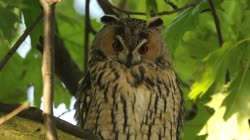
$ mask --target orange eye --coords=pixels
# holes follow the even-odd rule
[[[141,54],[145,54],[148,50],[148,46],[147,45],[143,45],[143,47],[142,45],[138,52]]]
[[[117,41],[112,44],[114,45],[112,45],[114,50],[118,52],[122,51],[123,48],[121,44]]]

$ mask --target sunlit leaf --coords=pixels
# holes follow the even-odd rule
[[[226,111],[227,106],[221,106],[222,102],[225,101],[225,97],[226,99],[228,94],[227,92],[228,86],[225,86],[222,90],[222,91],[217,93],[212,96],[212,99],[207,105],[215,110],[215,112],[212,116],[208,121],[206,125],[205,124],[203,128],[200,133],[201,134],[207,134],[207,139],[222,139],[229,140],[234,139],[241,140],[246,139],[246,140],[250,138],[250,130],[248,124],[247,118],[243,118],[242,113],[244,113],[240,111],[235,113],[226,119],[223,117]],[[239,107],[238,110],[241,107],[235,104],[235,106]],[[247,110],[245,110],[247,115]]]
[[[243,59],[241,60],[241,64],[238,71],[239,71],[237,76],[235,76],[232,82],[229,86],[229,95],[228,95],[223,103],[226,107],[226,112],[224,116],[226,120],[227,119],[232,115],[236,113],[240,114],[239,115],[239,120],[237,121],[242,121],[244,120],[246,124],[247,122],[247,121],[250,117],[250,107],[249,103],[250,99],[250,90],[249,92],[250,86],[250,45],[248,44],[242,44],[244,45],[240,47],[246,48],[243,50]],[[248,40],[244,40],[249,42],[250,40],[250,39]],[[235,47],[239,47],[241,46],[237,46]]]
[[[233,56],[237,57],[239,55],[235,52],[237,52],[240,50],[238,48],[234,47],[232,43],[231,42],[227,42],[229,43],[226,43],[220,48],[209,54],[204,60],[204,64],[200,69],[201,76],[197,80],[192,86],[191,88],[190,95],[189,93],[190,98],[195,99],[205,94],[215,81],[218,83],[224,82],[225,74],[226,76],[227,69],[230,64],[231,61],[230,60],[234,58]]]

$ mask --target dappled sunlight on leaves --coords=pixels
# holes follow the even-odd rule
[[[249,69],[250,63],[250,56],[249,58],[250,51],[248,43],[249,39],[247,39],[234,43],[230,42],[226,42],[222,47],[211,53],[204,60],[204,64],[205,70],[200,77],[201,79],[196,81],[193,85],[190,92],[189,97],[196,100],[204,95],[212,85],[223,85],[225,75],[227,70],[228,70],[231,76],[231,80],[228,84],[223,87],[217,86],[221,88],[216,88],[209,94],[212,94],[212,99],[207,105],[215,110],[214,114],[203,128],[200,134],[208,134],[207,139],[213,139],[217,138],[222,139],[250,139],[250,130],[248,124],[248,120],[250,117],[250,108],[249,104],[250,100],[250,96],[249,92],[250,86],[250,73]]]
[[[224,82],[224,78],[228,67],[230,67],[231,58],[232,59],[236,58],[232,55],[238,55],[237,52],[239,51],[235,50],[239,48],[234,47],[231,42],[226,42],[228,43],[224,43],[223,47],[220,48],[210,53],[203,61],[203,65],[201,65],[202,71],[200,71],[200,77],[198,77],[197,81],[192,85],[191,90],[189,95],[191,99],[196,99],[204,94],[212,85],[213,84],[220,84]]]
[[[224,115],[226,111],[226,107],[221,105],[224,99],[227,97],[228,93],[227,94],[225,90],[224,92],[226,93],[220,92],[212,96],[212,99],[207,105],[215,110],[215,112],[212,116],[208,121],[207,123],[200,132],[199,135],[202,135],[207,134],[207,139],[210,140],[216,139],[227,140],[235,139],[244,140],[250,139],[250,135],[249,134],[250,132],[249,127],[247,122],[247,118],[242,118],[240,111],[238,111],[232,114],[228,119],[224,119]]]

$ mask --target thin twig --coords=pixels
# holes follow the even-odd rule
[[[214,21],[216,28],[218,40],[220,47],[222,47],[224,40],[223,42],[222,30],[221,32],[220,22],[216,12],[216,10],[214,6],[213,0],[208,0],[211,10],[213,18],[214,18]],[[227,84],[230,80],[230,74],[228,70],[226,71],[225,80],[225,84]]]
[[[219,20],[214,6],[213,0],[208,0],[211,10],[214,20],[215,24],[218,37],[218,39],[220,47],[223,45],[223,39],[221,29]]]
[[[120,14],[119,13],[118,14],[116,10],[115,12],[112,8],[111,9],[112,5],[108,0],[97,0],[98,3],[101,8],[105,14],[114,15],[118,17],[119,17]]]
[[[69,109],[71,110],[68,110],[64,112],[58,116],[57,117],[59,118],[67,113],[71,112],[73,110]]]
[[[24,32],[19,38],[13,46],[2,60],[1,59],[0,66],[0,71],[2,70],[5,65],[12,56],[20,46],[26,38],[35,27],[42,21],[43,15],[44,14],[40,14],[30,26],[26,28],[26,30]]]
[[[130,11],[123,9],[121,9],[113,5],[111,5],[111,9],[112,8],[120,12],[124,13],[128,15],[146,15],[146,13],[142,12],[136,12]]]
[[[78,85],[78,83],[81,78],[84,74],[81,71],[77,65],[72,59],[69,53],[65,47],[64,43],[65,39],[67,42],[67,39],[65,38],[59,37],[58,32],[57,33],[55,36],[55,52],[58,52],[56,53],[55,54],[55,73],[58,78],[62,81],[73,97],[77,93]],[[39,41],[41,42],[37,45],[37,49],[42,53],[43,53],[43,37],[40,37]],[[68,67],[67,68],[67,69],[64,68]]]
[[[195,0],[194,2],[186,5],[180,8],[175,9],[171,11],[167,11],[159,12],[158,15],[167,15],[182,11],[191,7],[193,7],[197,5],[197,4],[201,2],[201,0]]]
[[[89,47],[89,39],[90,25],[90,21],[89,10],[89,6],[90,0],[86,0],[85,3],[86,1],[85,6],[85,34],[84,38],[85,36],[84,41],[84,54],[83,52],[84,56],[84,71],[86,74],[87,68],[88,57]]]
[[[166,3],[172,7],[174,9],[178,9],[177,4],[176,6],[173,2],[166,0],[164,0],[165,2]]]
[[[51,0],[52,4],[49,1],[45,0],[40,0],[40,2],[43,8],[44,14],[44,40],[43,57],[42,70],[43,84],[43,88],[44,108],[43,112],[45,123],[46,131],[46,135],[48,140],[57,140],[58,138],[55,125],[53,118],[53,103],[54,75],[54,48],[55,28],[55,17],[54,12],[55,6]]]
[[[29,107],[29,103],[27,102],[25,102],[25,103],[21,105],[14,110],[8,114],[0,118],[0,125],[5,122],[7,121],[22,111],[28,108]]]
[[[171,11],[163,11],[156,14],[160,16],[166,15],[169,15],[174,13],[182,11],[191,7],[193,7],[197,5],[197,4],[201,2],[201,0],[195,0],[194,2],[186,5],[180,8],[177,8]],[[146,15],[146,13],[142,12],[135,12],[122,9],[119,8],[113,5],[111,5],[111,9],[112,8],[120,12],[124,13],[128,15]]]

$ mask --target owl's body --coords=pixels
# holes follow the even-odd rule
[[[80,83],[78,98],[76,105],[77,110],[76,115],[78,120],[78,124],[83,128],[91,130],[94,134],[99,135],[100,139],[139,140],[153,140],[157,139],[168,140],[175,140],[179,139],[183,121],[183,100],[181,91],[178,86],[175,73],[172,69],[169,61],[168,54],[164,41],[161,36],[158,26],[163,23],[160,19],[156,19],[147,25],[145,21],[137,19],[133,19],[129,18],[120,20],[109,16],[105,16],[101,20],[107,24],[97,34],[92,48],[89,54],[88,69],[88,73]]]

